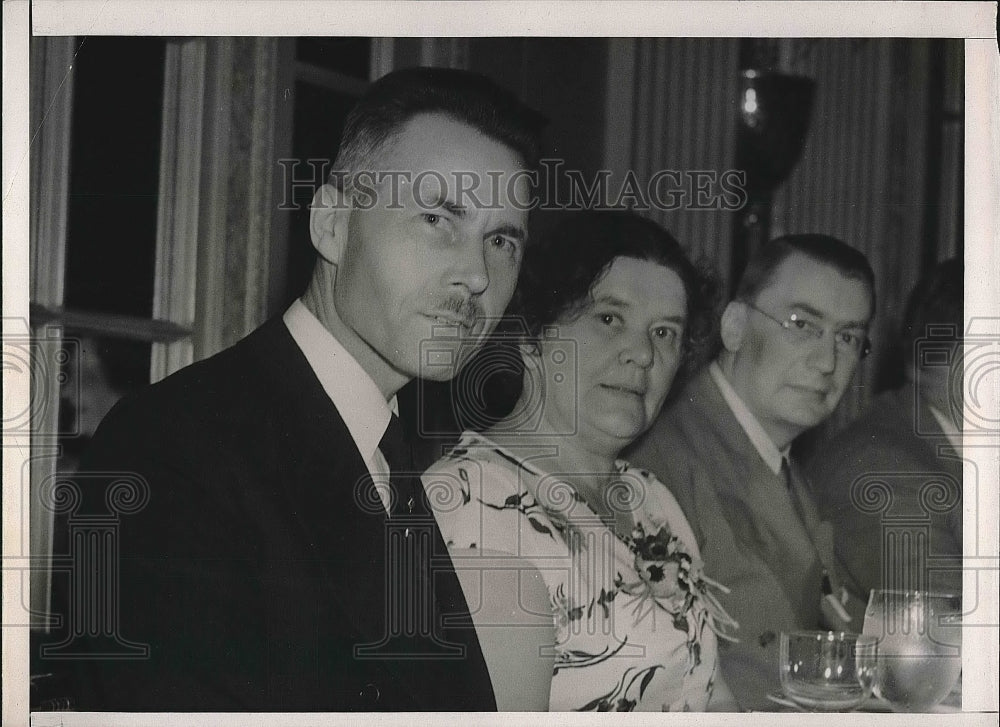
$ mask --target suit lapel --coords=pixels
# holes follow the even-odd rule
[[[384,589],[386,516],[376,493],[365,463],[347,427],[281,320],[275,319],[260,329],[255,353],[288,404],[284,411],[274,413],[283,423],[289,474],[284,479],[286,500],[307,550],[314,554],[328,581],[332,598],[341,605],[344,616],[358,631],[360,640],[376,640],[382,636],[385,606]]]
[[[348,428],[281,320],[277,319],[260,328],[256,354],[289,404],[285,411],[274,413],[283,419],[287,428],[288,461],[296,473],[285,478],[287,500],[307,549],[312,551],[329,585],[329,594],[358,635],[354,645],[380,643],[388,634],[388,627],[387,559],[390,522]],[[465,646],[465,660],[460,668],[455,662],[394,660],[389,668],[407,686],[416,703],[439,709],[487,709],[493,695],[477,638],[471,629],[456,635]],[[468,607],[453,571],[435,573],[435,596],[446,612],[468,615]],[[432,515],[430,546],[439,564],[447,557],[447,550]],[[466,706],[451,704],[456,696],[469,701]],[[466,683],[454,685],[455,675],[464,675]]]

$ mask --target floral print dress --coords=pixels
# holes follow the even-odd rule
[[[549,711],[704,710],[711,698],[717,665],[717,633],[728,639],[736,626],[714,598],[712,589],[724,589],[702,573],[699,552],[689,524],[672,494],[650,473],[617,461],[617,479],[605,491],[611,508],[628,510],[635,525],[630,535],[620,538],[557,473],[547,473],[478,434],[466,432],[454,449],[424,474],[424,485],[446,543],[454,549],[479,549],[528,559],[541,572],[548,588],[556,631]]]

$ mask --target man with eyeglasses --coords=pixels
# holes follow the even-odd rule
[[[874,275],[865,255],[838,240],[822,234],[784,236],[763,246],[749,262],[736,293],[721,317],[722,350],[716,359],[686,386],[627,457],[656,473],[677,498],[695,530],[707,574],[731,590],[719,600],[740,625],[736,642],[719,641],[722,672],[741,709],[775,709],[768,695],[779,691],[778,653],[780,633],[820,627],[860,631],[862,602],[848,598],[836,575],[832,526],[820,520],[809,488],[796,462],[789,456],[792,440],[831,416],[870,345],[867,332],[875,307]]]

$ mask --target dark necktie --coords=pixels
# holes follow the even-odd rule
[[[470,626],[469,609],[455,572],[446,558],[447,550],[432,513],[425,503],[420,475],[415,469],[411,447],[399,418],[394,413],[378,446],[389,467],[390,515],[386,522],[386,624],[382,641],[355,645],[355,654],[360,658],[388,659],[402,665],[410,665],[411,680],[422,685],[424,703],[433,705],[437,710],[496,710],[496,705],[491,683],[475,630]],[[444,613],[458,620],[454,625],[443,625],[442,620]]]
[[[413,496],[413,465],[412,450],[406,438],[401,422],[396,414],[392,414],[388,425],[379,444],[379,448],[389,466],[389,482],[391,495],[390,506],[390,515],[394,516],[400,512],[404,504],[409,503],[412,512]]]

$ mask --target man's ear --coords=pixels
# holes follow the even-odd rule
[[[726,306],[721,319],[720,333],[723,344],[728,351],[735,352],[741,348],[747,328],[749,312],[748,306],[739,301],[732,301]]]
[[[526,341],[518,344],[518,348],[525,365],[530,365],[531,361],[540,358],[539,345],[535,342]]]
[[[310,220],[309,227],[312,244],[322,258],[334,264],[338,264],[346,242],[351,208],[347,197],[343,191],[330,184],[323,184],[314,195],[310,209]]]

